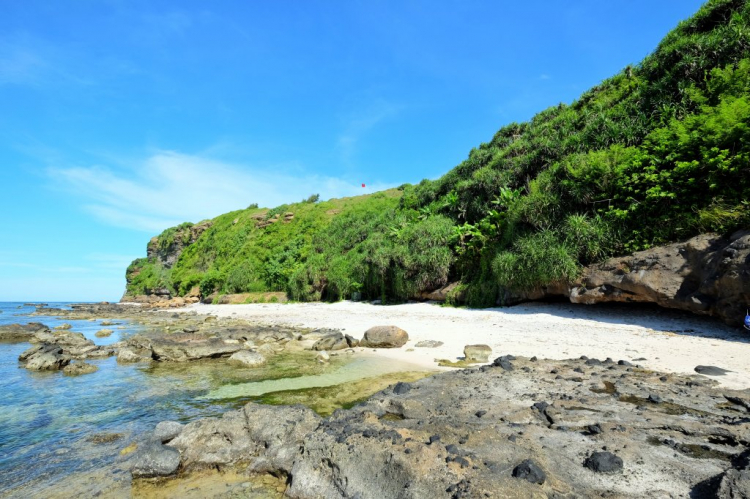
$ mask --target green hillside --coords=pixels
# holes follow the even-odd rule
[[[154,257],[134,261],[128,271],[128,294],[144,294],[161,287],[181,296],[199,284],[203,294],[254,291],[286,291],[294,300],[337,300],[359,290],[366,297],[400,301],[457,280],[463,284],[455,292],[471,305],[493,305],[506,290],[517,291],[575,278],[581,266],[614,255],[682,239],[704,232],[729,233],[750,223],[750,6],[743,0],[713,0],[667,35],[651,55],[588,91],[570,105],[560,104],[538,113],[530,122],[506,125],[488,142],[472,150],[466,160],[439,179],[368,196],[322,202],[304,202],[269,210],[249,209],[222,215],[185,250],[171,269]],[[167,229],[155,244],[167,251],[178,229]],[[295,213],[292,221],[263,224],[276,214]]]

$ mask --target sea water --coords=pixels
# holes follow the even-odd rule
[[[40,497],[80,495],[88,496],[103,492],[110,496],[115,489],[127,495],[130,479],[125,455],[121,454],[131,443],[143,438],[159,421],[170,420],[189,422],[202,417],[217,416],[240,405],[253,396],[282,389],[331,385],[388,371],[399,370],[399,365],[375,367],[376,359],[358,359],[338,372],[306,379],[247,382],[236,376],[238,369],[220,361],[165,365],[117,364],[115,358],[85,361],[98,366],[98,371],[80,376],[66,376],[59,372],[37,372],[23,369],[17,359],[31,345],[27,343],[0,343],[0,497]],[[49,316],[30,316],[36,307],[0,302],[0,324],[40,322],[52,328],[66,322],[72,325],[71,331],[80,332],[99,345],[111,344],[140,330],[137,324],[124,320],[115,320],[116,325],[101,325],[107,316],[95,321],[60,319]],[[96,338],[94,333],[105,328],[114,330],[108,338]],[[49,303],[49,307],[66,308],[66,303]]]

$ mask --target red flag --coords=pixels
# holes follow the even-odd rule
[[[365,188],[365,183],[360,184],[362,185],[362,188]]]

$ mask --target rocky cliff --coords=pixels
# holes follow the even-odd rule
[[[743,230],[726,237],[720,237],[714,234],[705,234],[692,238],[687,241],[654,248],[627,256],[612,258],[602,263],[584,268],[580,278],[573,282],[557,284],[519,294],[508,294],[504,297],[506,304],[558,296],[568,297],[572,303],[592,304],[615,302],[638,303],[651,303],[664,307],[717,317],[732,325],[740,325],[750,305],[750,230]]]

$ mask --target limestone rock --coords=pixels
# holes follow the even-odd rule
[[[472,345],[466,345],[464,348],[464,354],[466,361],[473,362],[486,362],[489,360],[489,356],[492,354],[492,350],[490,346],[482,344],[474,344]]]
[[[421,348],[436,348],[441,346],[444,344],[442,341],[432,340],[423,340],[416,343],[414,347]]]
[[[171,446],[165,446],[157,441],[153,441],[141,446],[134,457],[134,461],[131,470],[133,477],[140,478],[148,478],[173,475],[176,472],[180,464],[180,452]]]
[[[109,337],[112,333],[113,335],[113,330],[109,329],[104,329],[97,331],[94,336],[101,338],[102,337]]]
[[[151,358],[140,355],[132,349],[127,347],[123,347],[118,351],[117,358],[117,363],[128,363],[145,362],[151,360]]]
[[[165,443],[170,441],[177,437],[182,431],[185,425],[175,421],[162,421],[156,425],[153,435],[155,439],[162,443]]]
[[[0,342],[24,342],[29,341],[38,333],[45,332],[49,333],[49,329],[46,325],[39,323],[31,323],[27,324],[12,324],[0,326]]]
[[[87,363],[83,362],[76,362],[67,365],[63,369],[63,374],[70,376],[74,376],[88,374],[98,371],[98,367],[92,364]]]
[[[56,345],[46,345],[41,348],[30,355],[26,359],[25,368],[31,370],[59,370],[66,366],[70,363],[70,358],[63,355],[63,349]]]
[[[242,350],[236,352],[230,356],[228,362],[246,367],[255,367],[263,365],[266,363],[266,359],[262,354],[246,350]]]
[[[161,361],[166,361],[183,362],[198,359],[228,357],[243,348],[239,343],[227,343],[220,339],[214,338],[190,340],[166,338],[153,339],[150,345],[155,359]]]
[[[325,336],[314,343],[311,350],[318,351],[329,351],[345,349],[351,347],[342,333],[338,332]]]
[[[392,326],[376,326],[367,330],[359,344],[360,347],[381,348],[398,348],[406,344],[409,338],[407,332],[400,328]]]

